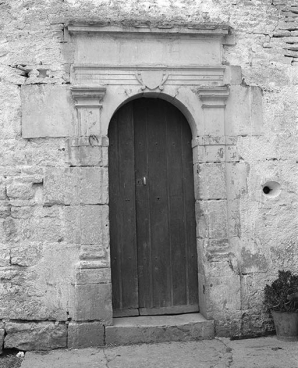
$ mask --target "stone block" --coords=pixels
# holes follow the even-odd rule
[[[74,349],[104,346],[104,326],[99,322],[81,322],[83,323],[70,322],[68,326],[68,342],[67,347],[70,349]]]
[[[30,242],[26,241],[28,242],[23,242],[17,243],[17,247],[16,245],[11,246],[10,255],[10,263],[13,265],[17,265],[23,267],[27,267],[36,265],[42,257],[42,254],[43,246],[42,242]]]
[[[0,205],[0,218],[5,218],[9,216],[10,216],[11,212],[11,207],[7,205]]]
[[[81,240],[81,210],[80,206],[65,206],[63,210],[64,226],[64,230],[63,235],[64,241],[75,244],[80,244]],[[97,219],[93,219],[94,222]]]
[[[35,193],[32,187],[32,184],[28,183],[26,186],[26,184],[18,183],[14,183],[12,184],[7,186],[7,197],[11,199],[29,200],[33,198]]]
[[[226,129],[225,134],[233,136],[246,134],[253,135],[262,134],[263,119],[262,92],[260,87],[251,87],[232,85],[230,88],[230,95],[227,101],[226,112]]]
[[[19,230],[17,224],[16,220],[15,220],[10,217],[8,217],[4,219],[2,223],[2,228],[0,231],[0,238],[2,242],[4,240],[9,241],[13,241],[17,240],[19,234],[20,228]],[[1,220],[0,222],[1,224]]]
[[[10,249],[9,245],[5,244],[0,244],[0,267],[5,267],[10,265]]]
[[[247,187],[247,182],[249,174],[249,165],[244,162],[236,162],[234,163],[226,163],[226,167],[227,189],[227,195],[228,199],[232,200],[240,198],[247,193],[248,188]]]
[[[80,259],[83,260],[88,260],[101,259],[107,256],[107,251],[106,247],[102,244],[82,244],[80,247]]]
[[[23,138],[56,137],[66,137],[74,134],[74,129],[73,125],[74,117],[74,109],[69,86],[61,85],[39,84],[37,85],[22,85],[21,89],[22,107],[22,134]]]
[[[2,328],[0,328],[0,355],[2,354],[3,350],[4,340],[4,336],[5,330]]]
[[[224,260],[229,260],[230,247],[229,240],[227,239],[205,239],[203,241],[204,257],[210,262],[218,262]]]
[[[270,278],[266,273],[252,273],[247,275],[243,275],[241,279],[241,297],[242,307],[244,310],[248,310],[252,313],[259,313],[263,309],[264,289],[266,284],[270,284],[272,280]]]
[[[228,67],[227,66],[226,71],[224,77],[224,82],[222,83],[226,84],[226,83],[230,85],[240,85],[242,82],[242,71],[240,66],[234,66],[232,65]]]
[[[213,65],[218,66],[221,62],[221,40],[217,37],[211,41],[202,37],[189,37],[190,34],[197,32],[192,29],[187,30],[188,35],[182,35],[182,40],[173,38],[171,34],[175,34],[175,30],[167,29],[166,32],[160,28],[158,31],[158,39],[156,40],[149,34],[143,34],[141,38],[139,32],[135,33],[131,33],[127,36],[123,37],[124,33],[123,29],[114,27],[112,31],[116,31],[112,39],[109,34],[104,34],[100,37],[88,39],[88,47],[86,47],[86,36],[77,37],[77,44],[78,51],[75,56],[75,63],[81,63],[118,66],[121,65],[134,65],[138,59],[139,65],[165,65],[177,67],[199,65]],[[154,31],[146,27],[143,31],[153,33]],[[169,41],[173,45],[169,49]],[[105,79],[100,81],[104,83]]]
[[[47,168],[45,172],[43,191],[44,205],[64,204],[68,205],[89,204],[108,204],[108,169],[100,167],[77,167],[75,168]]]
[[[241,229],[240,208],[240,200],[236,200],[230,201],[231,200],[227,201],[227,205],[228,231],[229,237],[240,237],[241,235]]]
[[[95,284],[104,283],[111,283],[111,270],[110,268],[106,268],[88,269],[77,268],[76,273],[76,284],[79,285]]]
[[[106,326],[106,345],[124,345],[144,343],[169,342],[174,341],[186,341],[208,339],[212,339],[214,336],[214,322],[206,319],[198,313],[191,314],[172,316],[131,317],[121,318],[115,318],[113,321],[113,326]]]
[[[4,341],[4,348],[15,348],[26,351],[35,350],[50,350],[60,348],[67,348],[67,329],[65,324],[50,322],[28,323],[22,323],[6,322],[5,327],[6,335]]]
[[[66,204],[66,205],[79,203],[79,196],[80,174],[79,170],[76,168],[46,168],[45,172],[43,188],[43,196],[45,205]]]
[[[107,166],[108,157],[107,152],[107,147],[93,146],[69,146],[69,161],[70,165],[75,166]]]
[[[224,163],[204,163],[196,165],[195,180],[195,197],[198,201],[198,199],[227,199],[226,178],[226,171]]]
[[[108,325],[112,323],[112,295],[111,284],[86,284],[82,285],[75,285],[75,300],[74,321],[92,321],[96,320]]]
[[[198,226],[197,233],[198,237],[203,238],[218,239],[222,239],[227,237],[227,200],[210,200],[208,201],[197,201],[196,204],[197,228]]]
[[[6,188],[5,184],[0,184],[0,200],[5,200],[7,199],[6,192]]]
[[[213,145],[211,146],[200,146],[198,147],[202,149],[198,158],[199,163],[200,162],[207,162],[205,163],[221,162],[225,161],[226,153],[225,146],[219,146]]]
[[[80,191],[79,195],[80,197],[80,203],[87,204],[108,204],[108,168],[95,167],[91,168],[85,167],[81,169]]]
[[[108,206],[104,205],[87,205],[80,207],[81,237],[81,244],[99,244],[103,246],[108,245],[109,239],[109,230],[108,223],[109,225],[108,212]]]
[[[246,247],[242,247],[241,252],[241,271],[246,274],[248,273],[267,272],[267,271],[269,267],[269,255],[265,256],[263,249],[258,248],[254,242],[251,246],[247,246],[250,244],[248,243],[247,242]]]
[[[242,336],[242,330],[241,332],[242,326],[242,321],[241,316],[233,316],[235,317],[221,318],[215,321],[215,335],[218,337],[235,337]]]
[[[11,217],[17,219],[27,219],[32,217],[34,212],[34,207],[30,206],[24,206],[20,207],[12,206],[11,209]]]
[[[25,241],[42,242],[61,242],[64,236],[64,225],[62,215],[60,209],[57,205],[56,207],[45,207],[37,208],[32,218],[16,220],[13,220],[16,222],[18,231],[20,232],[21,240]]]
[[[204,108],[204,133],[205,135],[216,136],[224,136],[225,134],[225,114],[224,105],[221,109],[217,106],[214,108]]]
[[[213,319],[220,319],[227,315],[231,315],[240,310],[241,306],[241,295],[240,276],[234,273],[230,270],[230,276],[214,276],[208,277],[208,284],[207,286],[211,308],[213,312]],[[227,267],[229,267],[228,264],[227,262]]]

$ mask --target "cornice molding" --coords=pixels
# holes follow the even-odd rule
[[[225,107],[226,103],[227,98],[228,100],[229,94],[229,88],[226,86],[220,87],[222,86],[217,86],[219,87],[205,87],[199,88],[197,89],[197,93],[199,97],[202,102],[202,107],[211,108],[220,108]]]
[[[76,107],[102,107],[101,103],[103,100],[106,93],[106,88],[104,87],[86,86],[72,86],[71,89],[71,93]]]
[[[102,25],[95,23],[81,22],[83,23],[72,23],[67,26],[68,31],[72,34],[83,33],[97,33],[132,34],[157,34],[166,36],[175,35],[187,36],[191,35],[198,36],[224,36],[229,34],[230,27],[226,25],[221,25],[209,23],[204,23],[192,26],[180,27],[171,26],[167,27],[156,27],[140,26],[132,27],[110,26]]]

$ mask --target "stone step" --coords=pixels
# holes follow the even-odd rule
[[[113,326],[106,326],[105,335],[105,341],[106,345],[124,345],[146,343],[151,343],[177,341],[185,341],[209,339],[214,339],[214,321],[205,319],[200,313],[193,313],[191,314],[152,316],[145,316],[114,318],[113,321]]]

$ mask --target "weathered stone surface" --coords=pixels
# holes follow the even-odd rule
[[[106,345],[124,345],[146,343],[151,343],[171,341],[184,341],[208,339],[212,339],[214,336],[214,321],[208,321],[199,314],[185,314],[187,315],[173,316],[152,316],[117,318],[113,320],[113,326],[106,326]]]
[[[226,107],[226,135],[242,135],[244,134],[257,135],[262,133],[263,125],[263,118],[262,95],[261,89],[257,87],[235,86],[231,86],[229,100]]]
[[[0,328],[0,355],[1,355],[3,351],[4,339],[5,330],[2,328]]]
[[[4,267],[9,266],[10,262],[10,247],[8,245],[4,244],[0,244],[0,267]]]
[[[75,146],[69,146],[69,161],[70,165],[75,166],[91,166],[89,167],[98,166],[107,166],[108,156],[107,147],[93,146],[83,146],[79,147]]]
[[[37,264],[39,262],[43,255],[42,254],[43,246],[41,242],[23,242],[18,244],[11,247],[10,254],[10,264],[24,267],[25,266],[33,266]]]
[[[9,216],[10,216],[11,212],[11,207],[7,205],[3,205],[2,207],[0,204],[0,218],[5,218]]]
[[[8,198],[12,199],[16,199],[27,200],[32,199],[34,195],[34,191],[33,190],[32,185],[26,185],[18,183],[13,183],[15,184],[9,185],[7,187],[7,194]]]
[[[77,262],[79,250],[77,246],[73,245],[57,243],[43,244],[43,248],[38,248],[39,244],[28,244],[23,248],[24,254],[23,258],[18,256],[17,247],[12,250],[15,263],[17,264],[0,268],[0,278],[1,288],[3,295],[0,306],[0,318],[6,319],[31,320],[56,320],[65,321],[69,316],[72,317],[73,312],[74,298],[73,291],[75,262]],[[26,246],[33,247],[29,250],[26,255]],[[19,267],[23,265],[29,265],[32,267]],[[35,254],[36,249],[39,251]]]
[[[108,173],[107,168],[83,167],[81,168],[48,168],[45,173],[43,197],[45,205],[62,204],[74,204],[72,205],[81,204],[104,204],[108,203]]]
[[[23,85],[21,91],[22,89],[22,135],[24,138],[57,137],[63,137],[72,135],[74,131],[73,125],[74,113],[72,106],[72,100],[70,94],[69,88],[65,86],[53,85]]]
[[[88,205],[80,207],[81,219],[81,244],[101,244],[104,246],[108,245],[109,232],[108,223],[108,206],[104,205]],[[95,218],[98,221],[94,221]]]
[[[77,195],[79,184],[79,172],[74,168],[73,170],[68,168],[46,168],[43,189],[43,199],[45,205],[62,204],[70,204],[74,202]]]
[[[81,203],[86,204],[108,204],[108,168],[96,168],[98,167],[90,168],[85,167],[81,169],[80,193],[79,195]]]
[[[106,245],[102,244],[82,244],[80,247],[80,259],[83,260],[88,260],[101,259],[107,257],[107,250]]]
[[[75,300],[74,321],[92,321],[97,320],[104,324],[108,324],[108,325],[112,323],[112,299],[111,284],[84,284],[80,285],[75,285]]]
[[[195,186],[195,199],[227,199],[226,180],[226,172],[225,165],[221,163],[207,163],[205,164],[200,164],[196,165]]]
[[[74,322],[70,322],[68,326],[68,340],[67,347],[70,349],[75,349],[91,347],[98,347],[104,345],[104,326],[99,322],[84,322],[78,323]]]
[[[92,284],[107,283],[111,283],[111,270],[112,269],[108,268],[86,269],[78,268],[76,272],[76,284],[81,285]]]
[[[196,204],[197,224],[198,228],[197,233],[198,237],[202,238],[219,239],[223,239],[227,238],[227,200],[210,200],[208,201],[197,201]]]
[[[31,323],[22,323],[6,322],[5,327],[6,335],[4,341],[4,348],[15,348],[26,351],[35,350],[48,350],[67,347],[67,329],[65,324],[49,322]]]

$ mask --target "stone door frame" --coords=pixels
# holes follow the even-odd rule
[[[108,144],[107,132],[110,120],[117,109],[129,101],[141,97],[153,97],[167,100],[179,109],[185,116],[191,128],[193,136],[192,140],[196,207],[199,296],[200,313],[208,319],[214,318],[210,285],[210,272],[207,266],[209,259],[213,257],[213,249],[228,249],[230,236],[228,223],[229,211],[227,192],[227,162],[236,160],[235,138],[229,136],[225,110],[229,95],[229,84],[235,73],[233,68],[222,65],[222,46],[228,40],[229,32],[228,27],[219,27],[196,29],[129,29],[83,25],[69,25],[68,30],[73,39],[76,52],[75,61],[71,69],[71,93],[76,111],[74,135],[69,141],[70,154],[77,166],[93,166],[92,159],[86,162],[86,157],[93,154],[95,145],[103,154],[107,156]],[[180,41],[188,42],[191,48],[207,44],[214,49],[215,60],[211,60],[210,65],[141,65],[118,65],[112,60],[111,65],[103,65],[78,62],[86,50],[85,44],[89,36],[92,43],[97,36],[100,41],[107,35],[112,43],[117,36],[124,38],[140,37],[140,33],[147,35],[153,43],[155,36],[161,38],[173,37],[177,40],[178,50]],[[94,256],[88,254],[88,258],[81,256],[76,268],[74,321],[100,321],[105,325],[113,325],[113,314],[111,300],[111,285],[109,263],[109,238],[106,231],[101,246],[105,251],[105,262],[94,252]],[[220,211],[222,225],[217,229],[218,224],[214,218],[214,213]],[[105,225],[108,229],[108,217],[105,210]],[[210,186],[210,180],[217,181]],[[214,188],[219,185],[218,191]]]

